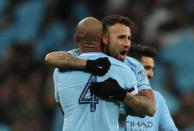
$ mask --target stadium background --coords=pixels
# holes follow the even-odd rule
[[[127,16],[133,20],[135,24],[133,31],[132,44],[141,43],[150,45],[155,47],[159,50],[159,55],[156,60],[155,76],[151,82],[153,88],[159,91],[164,95],[176,125],[182,131],[190,131],[194,130],[194,62],[194,0],[0,0],[0,131],[29,131],[34,130],[38,131],[51,130],[56,131],[60,128],[57,124],[61,125],[56,121],[61,113],[57,111],[53,94],[52,71],[44,62],[44,57],[46,53],[56,50],[62,50],[66,51],[77,47],[74,38],[75,30],[77,22],[83,18],[88,16],[92,16],[101,19],[106,15],[115,14],[119,14]]]

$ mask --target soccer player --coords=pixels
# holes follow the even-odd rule
[[[107,16],[103,19],[102,24],[103,22],[103,41],[104,51],[107,51],[107,54],[112,56],[122,61],[131,68],[134,73],[135,73],[137,80],[139,96],[135,96],[128,93],[125,98],[123,102],[132,108],[136,111],[136,115],[143,117],[146,115],[151,116],[153,116],[155,112],[156,108],[154,95],[149,83],[147,76],[143,67],[138,61],[133,58],[129,57],[127,57],[127,51],[128,51],[125,47],[125,43],[126,41],[131,42],[131,30],[123,27],[125,27],[125,23],[122,23],[122,19],[129,19],[127,18],[122,16],[116,15],[110,15],[112,16]],[[79,50],[73,50],[69,52],[73,55],[73,56],[69,55],[68,53],[64,52],[52,52],[47,55],[45,59],[47,63],[58,67],[69,68],[78,70],[79,69],[83,70],[86,66],[87,61],[78,58],[72,57],[75,56],[79,56],[80,53]],[[93,92],[97,92],[99,93],[96,95],[99,95],[103,97],[108,97],[106,96],[102,96],[103,90],[107,90],[105,95],[111,95],[108,93],[112,93],[112,88],[110,88],[111,86],[107,86],[108,88],[104,89],[99,87],[100,91],[96,91],[98,90],[98,88],[94,88],[97,90]],[[110,80],[105,83],[100,83],[101,87],[105,87],[102,85],[108,85],[106,84],[112,85],[111,84]],[[123,34],[124,31],[126,33],[130,35],[127,35]],[[112,83],[113,87],[115,87],[114,83],[113,85]]]
[[[101,42],[102,38],[102,26],[101,22],[94,18],[88,17],[79,22],[77,28],[77,32],[75,37],[77,42],[78,42],[81,54],[80,54],[79,58],[87,59],[91,60],[103,57],[108,57],[111,64],[109,71],[103,76],[97,76],[81,71],[72,71],[60,72],[59,69],[55,69],[54,74],[55,98],[61,107],[64,114],[64,118],[63,131],[119,131],[118,123],[118,119],[120,110],[120,101],[124,101],[126,95],[128,90],[135,90],[137,83],[136,77],[130,68],[121,62],[113,58],[102,53],[102,46]],[[102,99],[90,93],[91,85],[95,82],[101,82],[105,80],[107,81],[111,80],[111,81],[115,82],[115,78],[119,85],[125,89],[118,88],[117,91],[119,95],[115,94],[109,97],[113,97],[117,100],[112,100]],[[125,48],[128,49],[131,43],[127,42]],[[123,33],[128,36],[130,33]]]
[[[154,92],[156,103],[156,112],[154,116],[152,117],[147,116],[143,118],[128,116],[126,122],[126,127],[122,129],[121,127],[120,131],[158,131],[159,129],[162,131],[178,131],[172,119],[165,100],[163,96],[158,92],[154,90]],[[156,56],[157,52],[154,48],[148,46],[140,45],[134,45],[130,48],[129,55],[130,56],[134,58],[141,62],[147,74],[149,79],[150,79],[155,76],[154,75],[153,68],[154,70],[154,57]]]

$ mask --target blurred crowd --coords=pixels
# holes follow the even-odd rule
[[[126,16],[134,21],[134,27],[132,31],[132,44],[146,44],[155,47],[159,52],[159,56],[154,60],[156,61],[154,78],[151,82],[153,88],[161,92],[165,97],[171,113],[177,127],[182,131],[190,131],[194,130],[194,61],[192,57],[194,56],[194,0],[0,0],[0,91],[0,131],[29,131],[34,130],[38,131],[51,130],[57,131],[57,117],[61,115],[57,110],[53,92],[52,71],[54,69],[45,64],[44,59],[45,54],[51,51],[60,50],[67,51],[73,48],[77,48],[74,37],[76,25],[83,17],[92,16],[101,20],[104,16],[112,14],[118,14]]]

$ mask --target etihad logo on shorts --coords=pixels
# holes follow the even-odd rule
[[[149,128],[153,127],[153,122],[142,122],[138,121],[138,122],[131,121],[127,121],[127,123],[128,127],[133,128],[133,127],[135,128],[139,127],[137,128]]]

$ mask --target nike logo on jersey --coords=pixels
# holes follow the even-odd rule
[[[98,68],[101,69],[104,67],[100,66],[97,65]]]

